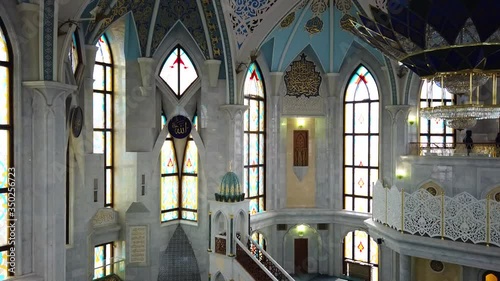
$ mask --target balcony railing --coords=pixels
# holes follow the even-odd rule
[[[425,189],[421,189],[413,193],[408,193],[395,187],[385,189],[379,180],[375,185],[374,189],[373,216],[374,220],[402,232],[411,234],[431,237],[442,238],[470,243],[500,246],[500,203],[492,199],[477,199],[468,193],[464,192],[452,197],[441,195],[434,196]]]
[[[454,144],[450,143],[427,143],[413,142],[409,144],[409,155],[426,156],[467,156],[467,150],[464,143],[459,143]],[[495,157],[500,157],[500,148],[497,148],[495,143],[474,143],[470,156]]]

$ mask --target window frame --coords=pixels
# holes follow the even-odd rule
[[[267,134],[267,96],[265,82],[263,74],[259,65],[257,62],[253,62],[247,67],[249,68],[253,65],[255,65],[255,70],[260,78],[260,82],[262,85],[263,93],[263,97],[245,95],[245,89],[247,81],[247,76],[251,75],[248,70],[244,78],[243,93],[244,102],[249,104],[243,119],[244,123],[243,130],[243,135],[247,137],[247,143],[243,143],[243,154],[245,154],[245,146],[248,146],[248,152],[247,156],[248,164],[243,162],[243,188],[245,192],[245,199],[252,200],[256,200],[258,209],[256,213],[260,213],[265,211],[267,207],[266,200],[267,187],[266,182],[267,142],[266,144]],[[250,131],[250,104],[253,99],[258,103],[262,102],[262,107],[264,108],[263,121],[263,127],[261,132],[258,125],[257,131]],[[259,164],[260,160],[258,155],[259,162],[255,165],[250,164],[250,135],[256,134],[260,146],[260,135],[263,139],[263,164]],[[263,169],[262,175],[257,170],[259,182],[263,181],[263,194],[259,196],[259,191],[257,186],[257,196],[250,196],[250,184],[248,184],[248,191],[247,189],[247,185],[245,181],[245,173],[249,181],[250,177],[250,168]],[[262,197],[263,203],[263,210],[260,210],[260,204],[259,202]],[[245,130],[245,123],[247,123],[248,130]],[[260,118],[260,106],[258,112],[259,120]],[[245,155],[243,155],[243,160],[245,159]],[[259,155],[259,151],[255,152]],[[258,122],[260,125],[260,120]]]
[[[380,174],[380,124],[381,116],[380,111],[381,103],[379,89],[375,77],[369,69],[364,64],[359,64],[349,77],[344,93],[343,106],[343,154],[342,185],[343,189],[342,204],[344,210],[352,211],[356,212],[356,198],[368,199],[366,208],[368,214],[372,212],[373,194],[371,184],[373,181],[371,178],[373,169],[377,171],[377,178]],[[372,92],[368,91],[369,98],[361,101],[351,100],[353,101],[347,101],[348,94],[347,92],[354,78],[359,75],[358,72],[362,68],[366,69],[366,74],[370,74],[375,84],[376,89],[377,99],[371,99]],[[368,104],[368,133],[356,133],[355,124],[355,104]],[[360,166],[355,163],[355,136],[367,136],[367,145],[368,163],[364,166]],[[367,195],[362,195],[356,194],[355,189],[356,182],[355,177],[355,173],[357,169],[367,169],[367,178],[368,182],[366,183]],[[370,158],[372,147],[372,137],[377,137],[378,142],[377,147],[378,162],[373,165],[370,160]],[[347,134],[346,130],[347,118],[346,107],[348,104],[352,104],[352,132]],[[378,123],[377,125],[377,133],[372,133],[372,104],[376,103],[378,107],[377,118]],[[346,175],[347,169],[352,169],[352,194],[346,194]],[[352,137],[352,146],[349,156],[346,152],[346,141],[347,137]],[[353,199],[351,205],[348,209],[346,205],[347,198]],[[347,157],[352,157],[352,165],[346,165],[346,161]],[[357,93],[357,88],[355,94]]]
[[[104,179],[103,183],[104,197],[103,199],[105,207],[113,208],[114,202],[114,127],[114,66],[113,53],[107,35],[103,33],[99,39],[103,37],[109,51],[110,63],[95,61],[94,69],[95,71],[95,66],[102,66],[104,69],[104,83],[103,90],[98,90],[93,88],[93,97],[95,93],[102,94],[104,99],[104,103],[103,116],[104,128],[97,128],[93,126],[92,133],[99,132],[104,133],[104,146],[103,150],[104,160]],[[107,133],[109,133],[111,138],[111,165],[107,165],[106,159],[107,151],[106,145],[107,143]],[[107,185],[108,181],[107,174],[108,169],[111,173],[111,182],[110,186],[111,202],[107,203]],[[107,106],[111,106],[110,114],[111,114],[110,123],[111,123],[109,129],[106,124],[107,116]],[[107,90],[107,84],[108,80],[106,75],[108,66],[111,70],[111,77],[109,80],[111,84],[110,90]],[[106,104],[106,95],[110,95],[110,101],[111,105]]]
[[[109,242],[97,245],[94,246],[94,267],[93,280],[100,278],[103,278],[114,273],[114,265],[112,259],[114,259],[114,241],[110,242]],[[105,274],[101,277],[95,277],[95,272],[97,268],[95,264],[95,249],[99,247],[103,247],[103,257],[104,255],[103,263],[105,263],[101,266],[103,269],[103,274]],[[108,255],[106,249],[106,245],[110,245],[111,252],[109,256]],[[109,266],[110,270],[109,274],[107,274],[107,266]],[[107,258],[108,259],[110,260],[110,264],[106,264],[106,263]]]
[[[342,243],[342,274],[347,275],[347,263],[353,263],[361,265],[369,266],[373,269],[374,268],[380,269],[379,264],[372,263],[370,260],[371,254],[372,240],[378,248],[378,245],[375,240],[369,235],[367,231],[357,229],[348,232],[343,238]],[[354,252],[358,249],[356,244],[355,246],[355,232],[357,231],[364,232],[367,236],[367,240],[368,242],[366,246],[367,254],[368,258],[368,262],[359,261],[354,258]],[[352,232],[352,241],[351,250],[353,254],[353,259],[347,258],[346,257],[345,247],[346,241],[347,236]],[[380,264],[380,251],[381,250],[377,249],[377,253],[378,255],[377,259]],[[370,281],[373,277],[372,270],[370,270]],[[379,271],[377,276],[380,277],[380,273]]]
[[[161,178],[169,176],[177,176],[178,187],[177,194],[178,194],[177,203],[178,207],[165,210],[161,209],[161,201],[163,198],[163,194],[161,193],[160,204],[160,223],[166,223],[176,221],[198,222],[198,209],[199,175],[199,171],[196,173],[190,173],[184,172],[184,167],[186,159],[186,155],[189,141],[196,147],[197,151],[196,159],[199,170],[199,154],[197,145],[193,138],[191,133],[186,139],[186,141],[182,155],[182,162],[179,166],[179,160],[177,157],[177,150],[174,139],[169,133],[164,141],[171,141],[175,158],[177,169],[177,173],[165,174],[161,173],[161,167],[162,163],[160,162],[160,181],[161,191],[162,191],[163,186],[161,186]],[[197,208],[195,209],[184,208],[182,203],[183,195],[183,176],[195,177],[197,183],[196,190],[197,204]],[[168,220],[162,220],[162,215],[169,212],[177,212],[177,218],[172,219]],[[194,220],[183,218],[182,213],[184,211],[195,213],[196,219]],[[193,125],[192,129],[196,129],[198,127],[194,124],[197,123],[197,113],[195,113],[191,121]],[[165,118],[165,122],[169,121],[163,113],[162,114]],[[163,160],[160,154],[160,161],[162,161]]]
[[[441,133],[431,133],[431,122],[435,122],[433,120],[429,120],[419,115],[419,121],[417,130],[418,134],[418,142],[420,143],[420,147],[430,147],[432,143],[431,138],[435,137],[442,138],[443,141],[439,143],[444,145],[449,144],[455,145],[456,141],[456,130],[450,128],[451,133],[447,133],[446,121],[441,121],[443,126]],[[421,109],[431,107],[433,102],[439,102],[439,105],[455,105],[457,101],[454,95],[450,93],[446,93],[452,96],[452,99],[438,98],[427,99],[427,98],[423,96],[427,93],[425,88],[430,86],[426,83],[433,83],[433,81],[422,81],[420,89],[420,93],[418,101],[418,107],[419,113]],[[427,128],[426,133],[421,133],[423,122],[425,122]],[[453,138],[451,143],[446,141],[446,140],[449,137]],[[422,137],[426,138],[426,142],[422,142]],[[425,101],[426,107],[421,106]],[[437,88],[441,89],[440,87],[436,85]]]
[[[7,49],[7,61],[0,61],[0,67],[4,67],[7,69],[8,77],[8,106],[9,114],[8,112],[9,124],[0,124],[0,131],[9,131],[7,132],[9,142],[7,146],[9,166],[5,169],[15,168],[14,145],[14,98],[13,89],[14,85],[13,72],[14,67],[13,56],[13,50],[7,30],[1,18],[0,19],[0,28],[4,36]],[[7,174],[7,178],[6,188],[0,188],[0,193],[5,193],[7,197],[6,200],[10,197],[15,196],[15,184],[11,191],[10,189],[9,181],[9,177]],[[0,246],[0,253],[4,252],[11,253],[10,250],[11,247],[8,243],[11,232],[9,227],[7,227],[7,244]],[[10,212],[7,206],[6,214],[7,218],[5,219],[7,223],[11,219],[16,219],[15,214]],[[16,275],[11,271],[13,269],[8,262],[7,267],[7,276],[10,277]]]
[[[177,44],[168,54],[163,61],[161,66],[159,75],[158,75],[165,84],[169,90],[171,90],[174,96],[179,100],[183,97],[185,93],[189,92],[189,91],[198,79],[200,79],[200,75],[194,61],[186,50],[186,49],[181,46],[181,44]],[[197,76],[181,94],[180,89],[180,84],[181,78],[180,63],[177,64],[177,74],[178,78],[177,85],[177,91],[174,90],[161,75],[162,71],[166,67],[166,63],[169,58],[176,50],[178,50],[177,59],[180,59],[181,53],[181,49],[189,60],[192,65]]]

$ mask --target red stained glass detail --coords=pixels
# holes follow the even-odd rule
[[[359,164],[360,167],[364,166],[361,160]]]
[[[191,167],[192,165],[190,158],[188,158],[186,165],[187,167]]]
[[[183,68],[186,69],[188,68],[180,57],[176,58],[176,59],[170,67],[170,68],[174,68],[175,64],[181,64],[185,67]]]
[[[250,80],[254,80],[254,77],[256,81],[259,81],[255,68],[252,72],[251,77],[250,75]]]
[[[358,182],[359,187],[362,188],[364,185],[365,184],[362,178],[360,178],[360,180]]]
[[[360,242],[357,247],[361,254],[361,251],[362,253],[365,248],[362,243],[363,242]]]
[[[173,163],[172,159],[169,159],[167,166],[169,167],[173,167]]]
[[[354,83],[359,84],[360,81],[362,81],[366,84],[368,83],[365,76],[360,74],[359,73],[357,81]]]

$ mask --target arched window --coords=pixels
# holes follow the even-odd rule
[[[344,251],[343,274],[349,276],[360,278],[363,280],[378,281],[378,261],[379,257],[377,244],[366,232],[357,230],[348,233],[344,239]]]
[[[179,218],[178,212],[179,206],[179,174],[175,146],[172,136],[168,134],[161,151],[161,222],[164,222],[177,219]],[[166,117],[162,114],[162,128],[166,123]]]
[[[181,201],[182,219],[197,221],[198,176],[198,150],[191,134],[188,138],[184,154],[183,161],[181,189]],[[197,130],[197,115],[195,115],[192,121],[193,125],[193,130]]]
[[[500,273],[498,272],[487,271],[483,276],[483,277],[482,281],[500,281]]]
[[[162,147],[161,156],[161,222],[165,222],[178,219],[197,221],[198,187],[198,149],[191,134],[188,138],[183,155],[182,170],[179,172],[175,143],[169,133]],[[197,127],[197,115],[195,115],[192,121],[194,131]],[[166,118],[162,115],[162,126],[166,125]],[[179,185],[179,178],[181,179]]]
[[[181,46],[177,46],[169,55],[165,61],[161,70],[160,76],[174,93],[179,99],[194,81],[198,78],[198,74],[191,60],[187,54]]]
[[[93,100],[93,153],[101,153],[105,155],[104,160],[104,182],[105,190],[104,207],[113,207],[113,79],[113,63],[111,50],[106,36],[102,34],[96,45],[98,47],[94,69]]]
[[[11,49],[5,29],[0,19],[0,204],[0,280],[3,280],[10,276],[14,275],[9,271],[11,269],[8,263],[8,254],[14,254],[9,252],[10,247],[8,243],[8,238],[10,234],[8,223],[11,215],[8,210],[8,198],[14,196],[13,191],[15,184],[14,179],[15,177],[13,147],[14,149],[13,130],[13,118],[12,69],[13,67]]]
[[[244,103],[248,108],[244,115],[244,174],[243,185],[246,198],[250,199],[250,213],[254,214],[265,210],[265,138],[266,110],[264,81],[258,65],[254,62],[248,68],[245,79],[244,86]]]
[[[359,212],[371,212],[373,184],[378,179],[379,153],[379,97],[377,85],[372,75],[365,67],[361,65],[357,69],[349,81],[345,95],[344,110],[344,209]]]
[[[455,133],[454,129],[447,127],[445,121],[437,119],[429,120],[426,118],[421,117],[419,124],[419,139],[421,147],[430,147],[434,144],[440,147],[449,144],[453,144],[455,140]],[[441,88],[434,83],[424,81],[422,84],[420,99],[419,109],[444,105],[453,105],[453,96],[446,90],[443,92]]]

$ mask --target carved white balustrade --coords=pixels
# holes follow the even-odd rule
[[[450,239],[454,241],[459,241],[477,244],[492,244],[500,247],[500,202],[490,199],[478,199],[468,193],[464,192],[452,197],[441,195],[434,196],[424,189],[411,193],[404,192],[396,187],[385,188],[379,180],[374,187],[373,220],[374,220],[402,232],[417,235]]]

